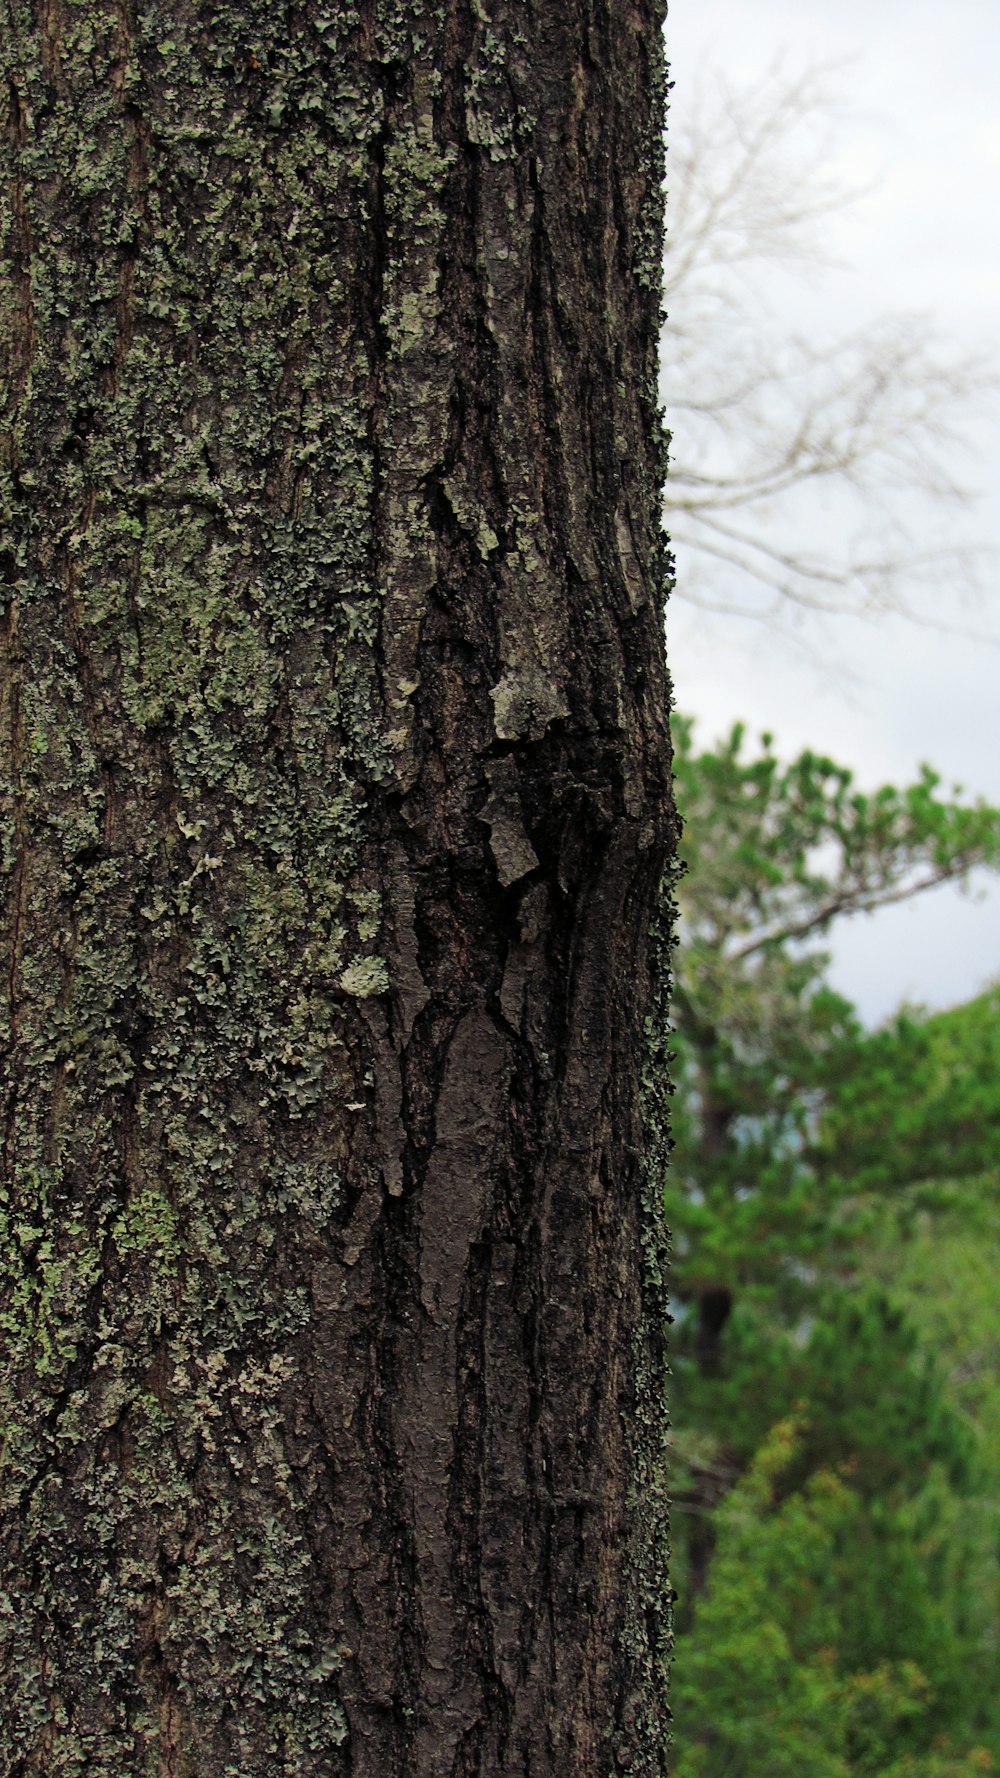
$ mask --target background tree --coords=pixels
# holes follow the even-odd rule
[[[667,1185],[668,1215],[675,1237],[675,1287],[683,1301],[696,1305],[701,1363],[712,1365],[735,1291],[760,1280],[784,1288],[793,1311],[801,1294],[797,1269],[823,1252],[832,1260],[834,1183],[827,1169],[818,1191],[815,1164],[817,1113],[835,1080],[846,1072],[856,1083],[855,1120],[866,1117],[848,1150],[842,1112],[837,1142],[846,1169],[838,1195],[859,1190],[871,1168],[901,1169],[899,1147],[883,1157],[875,1133],[883,1128],[887,1104],[869,1093],[887,1037],[864,1039],[853,1009],[825,983],[827,954],[815,944],[839,920],[898,902],[1000,862],[1000,812],[984,804],[948,800],[928,768],[912,786],[861,793],[848,770],[810,751],[783,766],[765,736],[760,752],[748,755],[741,726],[715,748],[697,751],[690,723],[675,723],[677,796],[685,817],[686,874],[680,885],[680,927],[673,1001],[677,1054],[676,1150]],[[962,1122],[977,1127],[968,1137],[979,1165],[992,1126],[978,1128],[978,1104],[962,1117],[941,1059],[918,1074],[897,1064],[896,1128],[905,1102],[922,1133],[936,1113],[939,1120],[938,1159]],[[919,1025],[912,1030],[910,1064],[928,1043]],[[891,1040],[898,1054],[910,1029],[905,1020]],[[987,1056],[975,1073],[987,1094]],[[922,1106],[912,1102],[921,1084],[927,1090]],[[914,1144],[926,1162],[926,1141]],[[964,1105],[972,1083],[960,1087]]]
[[[700,754],[685,723],[678,726],[678,785],[687,820],[677,976],[677,1156],[666,1191],[677,1251],[673,1397],[679,1642],[674,1690],[677,1778],[751,1778],[762,1769],[832,1778],[992,1771],[1000,1749],[994,1678],[997,1637],[996,1446],[1000,1417],[995,1385],[997,1326],[992,1260],[1000,1154],[994,1057],[1000,1011],[996,992],[934,1018],[910,1011],[881,1032],[865,1033],[850,1006],[826,987],[820,939],[837,919],[997,862],[1000,811],[945,799],[932,772],[907,789],[860,794],[848,772],[811,753],[783,766],[768,744],[749,754],[742,731]]]
[[[688,864],[678,958],[675,1166],[666,1187],[675,1240],[677,1309],[672,1388],[678,1641],[674,1688],[677,1778],[959,1775],[993,1769],[1000,1752],[993,1677],[997,1646],[996,1409],[988,1381],[997,1328],[989,1255],[998,1160],[990,1069],[997,1020],[988,998],[939,1022],[915,1012],[873,1036],[828,982],[823,942],[838,919],[964,873],[975,858],[996,862],[997,814],[948,800],[931,773],[907,790],[860,796],[849,774],[813,752],[787,766],[736,731],[715,749],[696,749],[682,724],[678,779]],[[823,615],[898,610],[925,617],[919,589],[929,569],[951,596],[974,579],[974,561],[933,528],[964,491],[950,467],[986,369],[947,353],[921,318],[887,317],[841,332],[807,288],[848,194],[830,175],[836,138],[835,71],[788,79],[779,69],[752,90],[732,90],[712,72],[673,139],[663,386],[675,439],[666,502],[681,557],[679,596],[713,610],[808,631]]]
[[[736,88],[714,69],[688,101],[687,129],[670,137],[670,205],[664,285],[670,326],[663,342],[663,388],[674,436],[665,500],[670,535],[685,552],[677,596],[710,609],[778,624],[813,614],[901,609],[920,614],[919,585],[947,574],[953,588],[974,585],[977,552],[929,539],[929,514],[968,498],[963,483],[945,464],[956,456],[969,418],[996,374],[980,357],[950,351],[921,315],[885,314],[840,334],[807,305],[804,324],[791,322],[783,295],[790,276],[806,279],[825,258],[831,223],[857,194],[830,173],[839,110],[833,89],[843,70],[816,68],[792,75],[779,66],[755,85]]]
[[[660,1771],[663,1572],[655,1478],[662,1412],[657,1192],[642,1190],[637,1090],[651,972],[647,930],[669,836],[655,359],[659,319],[662,7],[517,7],[319,4],[7,1],[0,10],[3,271],[0,340],[9,422],[2,451],[3,914],[7,967],[0,1110],[4,1605],[0,1622],[0,1762],[6,1772],[261,1778],[487,1778]]]

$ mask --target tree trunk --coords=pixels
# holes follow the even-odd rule
[[[696,1324],[694,1344],[695,1356],[702,1375],[709,1377],[718,1375],[721,1365],[723,1331],[729,1319],[733,1304],[732,1291],[726,1286],[700,1286],[696,1296]]]
[[[0,336],[12,423],[4,445],[2,832],[7,958],[2,1096],[3,1588],[0,1609],[0,1772],[94,1778],[576,1778],[661,1772],[663,1624],[658,1470],[662,1380],[656,1188],[643,1178],[637,1094],[653,967],[647,931],[671,830],[659,599],[661,443],[655,404],[662,81],[660,0],[288,0],[1,0],[6,273]]]

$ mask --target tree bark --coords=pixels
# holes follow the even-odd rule
[[[5,271],[0,345],[9,393],[3,458],[2,783],[6,987],[2,1089],[3,1595],[0,1599],[0,1772],[94,1778],[581,1778],[662,1771],[662,1315],[655,1168],[644,1181],[638,1091],[652,976],[649,923],[671,834],[660,613],[662,444],[654,394],[660,275],[660,0],[287,0],[1,0]]]

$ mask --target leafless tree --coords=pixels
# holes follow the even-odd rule
[[[715,76],[688,103],[688,114],[669,151],[670,217],[665,294],[670,323],[663,345],[663,394],[673,435],[671,471],[666,496],[668,527],[685,560],[679,595],[711,609],[785,624],[806,613],[905,611],[918,616],[920,584],[947,571],[949,588],[970,590],[981,553],[932,536],[929,502],[943,520],[971,495],[955,470],[978,399],[995,380],[984,359],[952,351],[923,316],[889,313],[840,334],[824,324],[822,300],[798,304],[790,321],[789,278],[800,272],[816,298],[816,269],[830,265],[827,243],[833,218],[861,194],[831,172],[838,111],[831,68],[792,76],[778,66],[753,87],[736,88]]]

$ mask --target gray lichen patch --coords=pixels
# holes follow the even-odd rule
[[[541,738],[549,724],[569,715],[569,707],[555,679],[538,667],[515,668],[505,674],[490,693],[494,708],[494,726],[497,739],[507,741]]]

